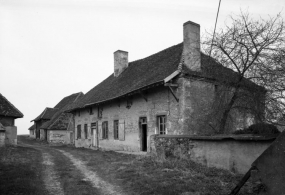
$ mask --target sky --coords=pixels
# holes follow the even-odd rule
[[[87,93],[91,89],[113,73],[114,67],[113,52],[120,50],[129,51],[129,62],[140,59],[182,42],[183,38],[183,23],[190,20],[201,25],[201,36],[214,29],[215,21],[219,0],[104,0],[0,0],[0,92],[24,114],[24,118],[15,120],[18,128],[18,134],[29,134],[28,128],[32,125],[30,121],[37,117],[46,107],[54,107],[63,97],[79,92]],[[275,16],[280,12],[285,20],[285,0],[222,0],[217,25],[217,29],[223,28],[230,15],[238,15],[241,10],[249,12],[255,18]]]

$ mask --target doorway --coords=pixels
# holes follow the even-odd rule
[[[145,117],[141,117],[139,120],[139,126],[141,134],[141,151],[147,151],[147,118]]]
[[[92,139],[92,145],[93,147],[97,147],[97,149],[99,145],[99,141],[98,132],[97,123],[95,122],[96,123],[91,123],[91,134],[93,138]]]

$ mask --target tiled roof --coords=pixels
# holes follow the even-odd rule
[[[29,130],[35,130],[35,124],[34,124],[29,128],[27,129]]]
[[[80,93],[75,93],[66,97],[65,97],[53,108],[48,108],[48,107],[37,117],[33,120],[31,121],[37,121],[43,119],[48,120],[52,119],[52,118],[57,112],[65,109],[66,107],[77,99],[78,99],[78,97],[82,96],[82,92],[78,92]]]
[[[80,107],[84,106],[85,104],[89,104],[101,102],[108,100],[114,99],[144,87],[161,82],[168,76],[174,72],[177,68],[180,61],[183,45],[179,44],[140,60],[134,61],[129,63],[128,67],[117,77],[112,74],[107,78],[84,95],[78,103],[72,105],[69,110]]]
[[[23,116],[23,114],[10,102],[0,93],[0,115],[5,116],[6,116],[17,118],[22,118]]]
[[[100,103],[120,97],[145,87],[154,85],[155,84],[163,84],[164,79],[176,71],[181,70],[183,74],[191,76],[196,76],[219,81],[219,82],[234,83],[238,78],[238,74],[232,70],[223,66],[215,61],[214,59],[207,56],[201,52],[201,72],[196,72],[190,70],[180,63],[182,58],[183,43],[171,47],[143,59],[135,61],[129,63],[128,67],[117,77],[112,74],[107,78],[88,92],[78,101],[70,106],[67,110],[70,111],[90,105]],[[245,86],[258,87],[257,85],[248,80],[244,80],[241,84]]]
[[[66,113],[63,112],[68,108],[70,104],[77,101],[78,99],[84,95],[81,91],[80,93],[73,94],[64,98],[63,100],[64,100],[65,105],[61,104],[61,109],[58,109],[56,113],[53,115],[51,119],[43,124],[40,128],[44,129],[61,130],[67,130],[68,124],[72,116],[72,114]],[[59,105],[62,101],[58,104],[56,105]]]
[[[49,108],[47,107],[40,115],[30,122],[35,121],[35,122],[40,120],[42,119],[47,120],[48,120],[52,118],[52,116],[60,109],[54,108]]]
[[[183,65],[183,72],[191,76],[197,76],[213,80],[224,83],[230,84],[234,84],[238,82],[239,77],[238,73],[235,72],[231,69],[227,68],[216,62],[213,58],[208,56],[201,52],[201,71],[199,72],[192,71],[187,68]],[[241,85],[248,88],[253,89],[262,90],[260,91],[265,91],[265,88],[262,87],[257,85],[251,81],[247,79],[243,79],[241,82]]]

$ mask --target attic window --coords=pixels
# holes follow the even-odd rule
[[[91,115],[95,114],[93,112],[93,108],[91,106],[89,109],[89,114]]]
[[[132,101],[129,99],[127,99],[127,103],[126,108],[130,109],[132,105]]]
[[[103,112],[103,108],[102,107],[98,107],[98,118],[102,118]]]

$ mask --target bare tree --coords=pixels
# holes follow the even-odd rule
[[[268,119],[272,116],[277,116],[275,112],[284,110],[284,89],[285,91],[284,67],[285,29],[283,20],[279,13],[276,17],[271,17],[265,20],[261,18],[257,20],[250,18],[249,14],[241,12],[240,16],[230,17],[231,21],[231,25],[226,25],[225,28],[217,32],[214,37],[210,34],[204,43],[204,50],[207,55],[211,54],[212,57],[225,67],[230,68],[236,72],[237,78],[231,88],[231,97],[224,109],[220,121],[219,133],[223,132],[229,115],[239,97],[242,83],[246,80],[250,80],[257,84],[265,87],[268,92],[266,97],[268,110],[266,116]]]

